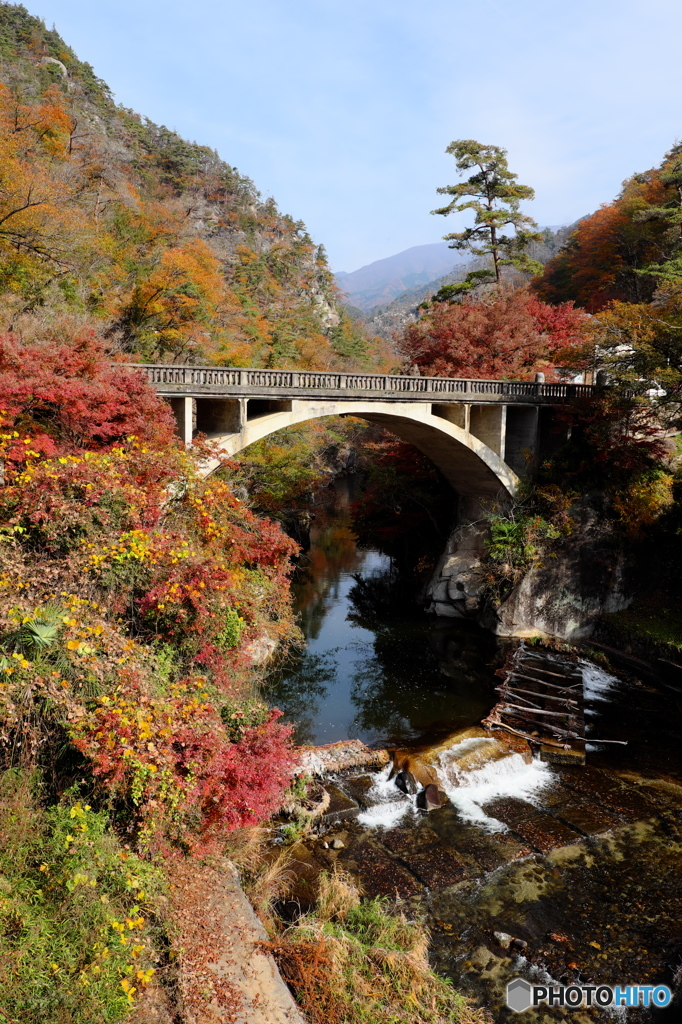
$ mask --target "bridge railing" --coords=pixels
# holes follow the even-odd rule
[[[435,396],[476,395],[537,399],[567,400],[572,397],[588,397],[594,390],[593,385],[437,377],[420,377],[392,375],[218,367],[159,364],[127,364],[132,368],[143,371],[152,385],[190,388],[195,387],[220,390],[237,388],[246,390],[267,388],[297,391],[371,391],[387,394]]]

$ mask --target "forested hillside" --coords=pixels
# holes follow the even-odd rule
[[[115,104],[107,85],[53,32],[20,6],[1,4],[0,15],[0,328],[30,333],[41,323],[66,316],[93,326],[119,350],[137,359],[280,367],[294,365],[317,368],[382,364],[383,355],[346,317],[340,305],[322,246],[315,245],[302,222],[280,212],[273,199],[263,199],[252,182],[207,147],[185,141],[173,132]]]
[[[632,176],[624,182],[621,192],[613,201],[604,203],[599,210],[578,222],[560,250],[547,264],[542,275],[536,282],[536,289],[545,300],[554,302],[572,300],[594,314],[612,302],[649,303],[660,285],[667,293],[669,285],[682,279],[679,263],[682,223],[682,147],[676,145],[666,154],[660,166]]]
[[[538,296],[551,303],[571,301],[591,314],[586,347],[575,353],[575,368],[605,367],[612,381],[640,394],[658,394],[659,415],[676,425],[679,419],[678,404],[682,390],[682,345],[679,338],[682,327],[682,148],[678,143],[666,154],[660,166],[627,179],[618,197],[578,223],[564,246],[546,266],[542,275],[533,282]]]

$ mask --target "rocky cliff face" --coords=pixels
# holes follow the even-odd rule
[[[521,580],[501,602],[493,602],[485,591],[485,530],[481,525],[461,526],[450,537],[447,548],[427,588],[426,595],[427,609],[440,616],[470,618],[501,636],[517,637],[545,635],[574,640],[589,636],[601,615],[628,607],[633,598],[630,560],[599,506],[599,502],[584,500],[573,508],[574,532],[559,546],[549,544]]]
[[[485,603],[483,579],[483,562],[485,558],[485,528],[479,524],[458,526],[450,537],[445,551],[426,590],[427,610],[443,617],[477,619]]]

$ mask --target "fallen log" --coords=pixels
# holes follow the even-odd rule
[[[570,749],[570,743],[564,743],[560,741],[546,738],[541,738],[536,735],[526,733],[512,727],[504,723],[491,721],[487,727],[493,729],[502,729],[536,744],[540,742],[563,749]]]
[[[541,708],[539,704],[532,702],[525,697],[521,696],[518,691],[512,691],[501,687],[495,688],[500,692],[502,699],[507,700],[511,694],[515,700],[520,700],[534,708]]]
[[[515,709],[523,712],[527,714],[537,714],[555,717],[565,718],[576,717],[570,710],[568,710],[562,712],[556,711],[550,711],[543,709],[522,708],[517,705],[507,703],[507,706],[500,709],[501,711],[505,711]]]
[[[549,670],[537,668],[531,664],[524,662],[524,667],[531,670],[539,672],[559,678],[567,678],[566,673],[561,673],[553,672]]]
[[[577,732],[573,730],[563,729],[553,723],[546,722],[544,723],[533,723],[545,729],[549,734],[560,738],[564,738],[572,740],[579,740],[585,737],[580,737]],[[517,713],[511,711],[507,713],[517,718],[521,717]],[[536,742],[544,742],[544,738],[538,735]],[[501,711],[498,713],[505,713]]]

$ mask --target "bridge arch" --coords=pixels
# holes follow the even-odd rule
[[[447,419],[433,413],[431,403],[410,402],[293,400],[286,403],[287,407],[239,422],[239,429],[231,433],[207,431],[207,435],[227,456],[233,456],[251,444],[285,428],[326,416],[355,416],[379,424],[419,449],[439,468],[454,490],[464,497],[494,497],[503,492],[510,496],[514,495],[519,485],[519,477],[496,452],[477,436]],[[220,466],[220,459],[205,463],[204,472],[208,476]]]

